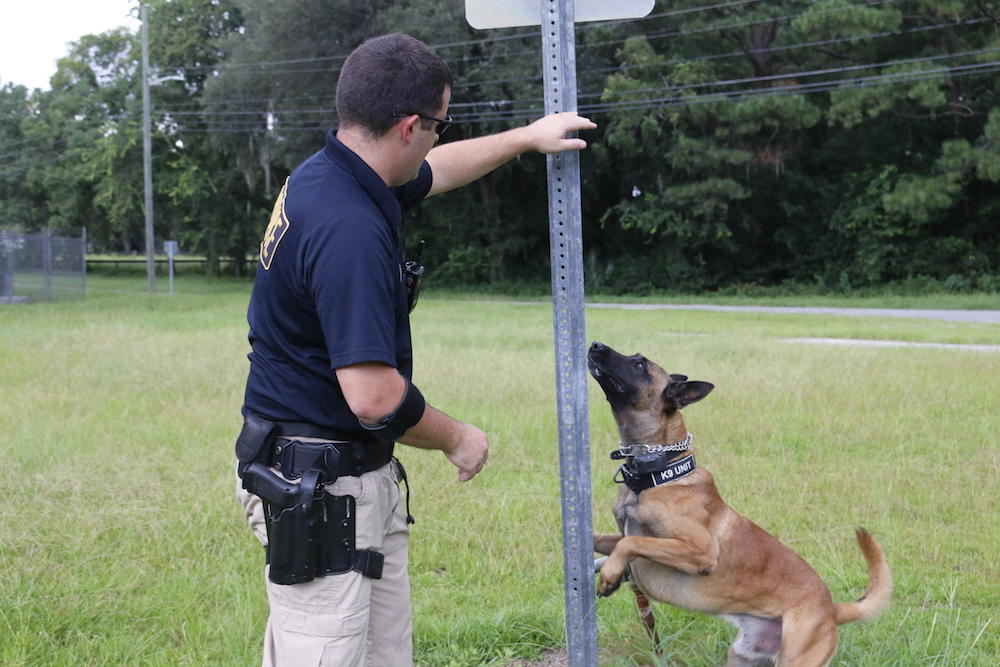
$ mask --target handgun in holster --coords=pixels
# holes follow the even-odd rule
[[[356,550],[355,498],[349,495],[335,496],[325,492],[325,487],[333,482],[341,468],[340,451],[331,444],[310,444],[293,441],[286,447],[292,447],[301,476],[297,484],[279,475],[270,464],[280,425],[251,413],[246,416],[236,447],[243,488],[263,499],[268,541],[269,580],[278,584],[293,584],[311,581],[314,577],[345,573],[353,570],[375,579],[381,578],[384,555],[371,549]]]

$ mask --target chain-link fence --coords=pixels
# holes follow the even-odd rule
[[[84,298],[86,289],[86,267],[85,260],[86,234],[85,229],[79,238],[73,238],[52,236],[47,230],[33,234],[0,230],[0,304],[6,304],[67,298]]]

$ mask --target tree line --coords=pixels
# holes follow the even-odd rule
[[[677,0],[657,3],[650,17],[576,25],[579,110],[599,124],[581,158],[585,258],[588,286],[615,290],[703,290],[738,285],[817,285],[838,290],[927,277],[954,289],[1000,289],[1000,85],[1000,3],[983,0]],[[149,0],[150,61],[153,65],[153,164],[157,239],[179,239],[185,250],[205,254],[213,271],[225,257],[238,275],[251,271],[241,258],[254,254],[280,184],[300,161],[323,145],[325,130],[337,124],[333,101],[338,69],[351,49],[369,36],[399,30],[423,39],[451,65],[456,80],[450,111],[458,122],[457,139],[522,126],[543,113],[539,28],[476,31],[466,24],[462,0],[299,0],[293,4],[250,0]],[[0,90],[0,225],[73,234],[85,226],[93,251],[130,252],[143,248],[140,37],[138,31],[120,29],[81,37],[58,63],[48,91],[6,84]],[[540,282],[549,278],[545,161],[527,154],[467,188],[427,201],[407,218],[407,242],[420,250],[431,280],[443,284]]]

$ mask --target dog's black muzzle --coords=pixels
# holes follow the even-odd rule
[[[599,342],[593,342],[588,351],[588,370],[601,387],[612,407],[621,407],[626,405],[630,402],[636,391],[636,382],[628,377],[632,374],[630,358],[619,353],[612,348]]]

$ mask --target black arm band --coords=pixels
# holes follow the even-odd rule
[[[360,425],[380,441],[386,442],[398,440],[410,428],[419,422],[423,415],[426,407],[425,399],[415,385],[408,381],[406,391],[402,399],[393,412],[380,418],[376,423],[370,424],[363,421],[359,418]]]

